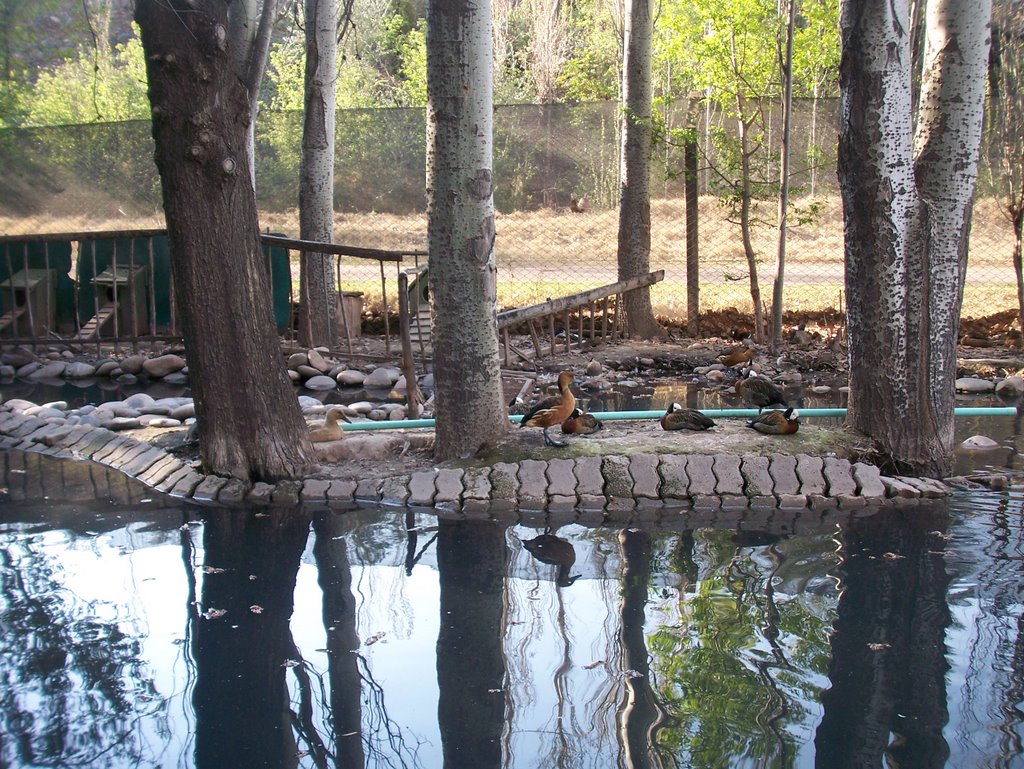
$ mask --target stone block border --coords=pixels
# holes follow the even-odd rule
[[[0,405],[0,449],[16,449],[65,458],[92,461],[119,471],[160,492],[199,503],[279,505],[311,504],[338,507],[372,504],[474,514],[520,510],[563,512],[574,510],[620,514],[668,508],[729,509],[743,508],[818,509],[823,505],[851,508],[869,504],[911,505],[948,495],[953,487],[931,479],[884,476],[872,465],[835,458],[775,453],[769,456],[749,455],[643,454],[533,460],[466,468],[443,467],[386,478],[366,478],[356,481],[315,478],[272,485],[260,483],[249,487],[238,481],[200,473],[182,460],[149,443],[99,426],[69,425],[25,415]]]

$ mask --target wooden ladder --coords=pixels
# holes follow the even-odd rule
[[[98,337],[99,331],[113,316],[117,309],[117,302],[110,302],[102,307],[93,318],[88,321],[80,330],[75,338],[79,340],[86,340]]]

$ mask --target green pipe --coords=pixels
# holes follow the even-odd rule
[[[414,420],[374,421],[345,424],[343,428],[346,432],[396,429],[431,428],[435,426],[435,419],[416,419]],[[592,412],[595,417],[603,421],[637,420],[658,419],[666,412],[659,410],[646,410],[640,411]],[[954,416],[1012,416],[1018,413],[1017,407],[958,407],[954,409]],[[702,413],[712,418],[735,417],[752,417],[760,413],[755,409],[736,408],[732,409],[701,409]],[[846,408],[807,408],[798,410],[800,417],[845,417],[847,412]],[[522,420],[522,415],[510,415],[509,420],[516,424]]]

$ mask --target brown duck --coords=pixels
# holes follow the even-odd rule
[[[734,389],[748,404],[755,406],[760,410],[769,406],[776,405],[788,406],[785,396],[780,389],[767,379],[757,375],[749,369],[745,376],[736,383]]]
[[[747,422],[747,426],[765,434],[785,435],[797,432],[799,425],[799,414],[792,406],[783,411],[775,410],[763,412],[753,419]]]
[[[549,446],[556,447],[566,447],[568,443],[556,441],[550,437],[548,430],[552,427],[562,424],[572,413],[576,407],[576,400],[570,388],[574,378],[572,371],[564,371],[559,374],[558,381],[558,394],[544,399],[532,407],[524,416],[519,427],[543,427],[544,443]]]
[[[584,412],[576,406],[568,417],[561,424],[562,433],[586,435],[595,433],[603,428],[603,423],[592,414]]]
[[[310,442],[324,442],[340,440],[343,434],[343,428],[338,422],[339,418],[345,422],[350,423],[340,408],[333,408],[327,411],[323,425],[310,430],[309,436]]]
[[[664,430],[675,430],[684,429],[698,431],[706,430],[716,425],[713,420],[698,410],[683,407],[678,403],[673,402],[668,407],[665,413],[659,422]]]

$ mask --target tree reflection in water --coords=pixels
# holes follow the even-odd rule
[[[555,522],[541,518],[536,525],[373,510],[330,512],[223,510],[97,515],[83,519],[60,513],[61,528],[47,526],[45,516],[8,505],[0,529],[0,765],[119,767],[546,767],[831,767],[1012,765],[1021,754],[1024,642],[1021,638],[1021,502],[1010,494],[989,508],[954,505],[869,515],[861,512],[667,514],[642,522],[594,527],[562,522],[557,533],[573,550],[572,582],[522,546]],[[125,524],[125,518],[147,516],[154,522]]]

